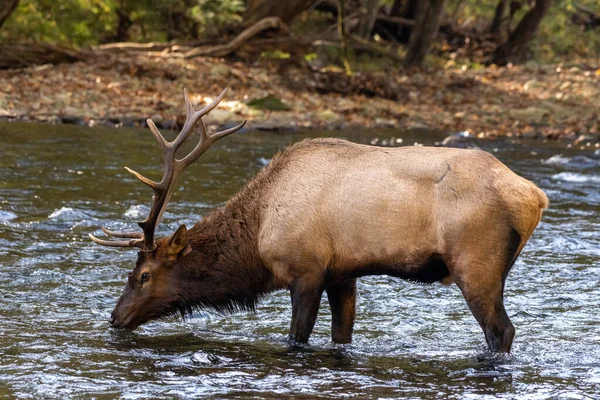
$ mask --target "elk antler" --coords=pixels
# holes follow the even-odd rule
[[[196,160],[217,140],[242,128],[246,121],[232,128],[209,135],[202,117],[217,107],[225,95],[227,89],[226,87],[214,101],[199,111],[194,110],[185,88],[184,95],[187,113],[183,128],[174,140],[170,142],[163,137],[151,119],[147,119],[147,124],[163,152],[164,174],[159,183],[147,178],[135,171],[125,167],[125,169],[154,190],[152,206],[146,219],[138,223],[144,233],[134,232],[125,232],[111,231],[102,227],[103,232],[109,236],[130,239],[118,241],[103,240],[89,234],[92,241],[102,245],[114,247],[137,247],[144,251],[151,251],[155,249],[154,236],[156,227],[160,222],[165,209],[173,193],[176,182],[183,170]],[[199,120],[200,124],[200,140],[194,149],[182,159],[176,159],[176,152],[189,136],[193,128]]]

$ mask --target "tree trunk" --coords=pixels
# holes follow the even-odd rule
[[[13,12],[19,4],[19,0],[2,0],[2,2],[0,2],[0,28],[1,28],[3,24],[9,17]]]
[[[116,11],[118,18],[118,23],[116,32],[113,38],[113,41],[118,42],[125,42],[129,40],[129,30],[132,24],[132,22],[128,12],[123,10],[124,9],[120,8]]]
[[[260,5],[261,1],[262,0],[247,0],[246,3],[246,12],[250,12],[251,13]]]
[[[497,47],[492,56],[492,62],[498,65],[506,65],[509,59],[514,53],[516,49],[528,43],[533,37],[540,23],[550,7],[551,4],[551,0],[536,0],[535,6],[528,12],[525,15],[513,32],[510,35],[507,41]]]
[[[414,20],[420,0],[396,0],[393,5],[389,15],[392,17],[400,17],[409,20]],[[395,38],[401,43],[409,43],[410,36],[412,31],[412,26],[404,25],[397,25],[388,28],[392,32]]]
[[[458,17],[461,14],[465,4],[464,0],[459,0],[456,4],[455,8],[450,19],[450,24],[453,30],[456,26]]]
[[[347,75],[351,75],[352,71],[349,61],[346,41],[345,22],[344,24],[345,12],[345,7],[344,0],[338,0],[338,11],[337,20],[338,36],[340,41],[342,54],[342,61]]]
[[[251,7],[247,9],[243,19],[246,26],[250,25],[267,17],[279,17],[284,24],[289,24],[294,18],[314,4],[316,0],[289,0],[285,1],[281,0],[264,0],[260,1],[249,1],[248,3]]]
[[[490,33],[496,38],[499,38],[501,34],[506,30],[502,29],[507,23],[509,18],[507,13],[509,4],[509,0],[499,0],[490,29]]]
[[[441,18],[445,8],[446,0],[420,0],[416,16],[416,22],[411,34],[407,51],[404,62],[408,65],[421,65],[423,62],[438,31]]]
[[[380,0],[361,0],[360,9],[360,19],[357,31],[357,35],[362,38],[368,39],[371,35],[372,30],[376,20],[380,6]]]
[[[167,40],[184,39],[190,38],[196,40],[198,39],[198,33],[199,23],[191,16],[191,9],[199,3],[195,0],[182,0],[184,1],[172,2],[167,9],[167,18],[168,22],[167,31]]]

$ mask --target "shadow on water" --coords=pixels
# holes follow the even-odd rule
[[[552,204],[507,280],[505,305],[517,330],[512,356],[504,360],[486,355],[483,335],[455,286],[418,285],[383,276],[360,279],[354,344],[334,346],[329,339],[331,319],[324,299],[310,346],[293,347],[285,340],[290,319],[289,295],[283,291],[267,296],[254,313],[217,314],[205,310],[186,322],[175,320],[153,322],[131,332],[109,329],[107,318],[121,292],[125,277],[136,258],[132,252],[101,248],[90,243],[85,236],[105,224],[115,229],[134,228],[147,211],[151,193],[122,168],[125,164],[155,179],[159,173],[160,155],[148,131],[25,124],[0,124],[3,143],[0,165],[0,397],[123,397],[312,398],[360,397],[453,398],[586,398],[600,395],[600,203],[600,150],[573,151],[561,143],[495,141],[476,143],[491,152],[519,174],[535,181],[549,196]],[[302,133],[247,132],[221,141],[187,171],[157,234],[167,235],[183,222],[189,225],[226,201],[285,145],[308,136],[335,136],[383,146],[429,145],[444,138],[442,133],[350,130]]]

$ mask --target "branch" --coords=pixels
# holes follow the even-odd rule
[[[415,24],[415,20],[411,19],[406,19],[406,18],[390,16],[383,14],[378,14],[376,19],[393,23],[400,25],[409,26],[414,26]]]
[[[289,34],[289,29],[286,24],[283,23],[279,17],[267,17],[255,23],[243,31],[231,41],[227,44],[211,46],[200,46],[188,51],[184,54],[184,58],[192,58],[200,56],[213,57],[224,57],[234,52],[242,46],[246,42],[261,32],[268,29],[279,29],[279,30]]]
[[[576,3],[573,4],[573,5],[577,10],[581,12],[589,15],[593,17],[598,17],[598,14],[593,10],[580,4]]]
[[[96,47],[97,50],[120,51],[136,50],[143,51],[161,51],[169,47],[173,46],[174,43],[166,42],[134,43],[136,42],[119,42],[117,43],[112,43],[101,45]]]
[[[84,50],[74,50],[48,44],[18,43],[5,43],[0,44],[0,52],[3,56],[0,59],[0,69],[9,68],[17,68],[26,67],[31,65],[67,63],[72,62],[81,61],[87,58],[91,52]]]

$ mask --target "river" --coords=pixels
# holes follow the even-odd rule
[[[176,319],[149,323],[130,333],[111,329],[107,321],[135,259],[135,251],[105,248],[91,243],[86,235],[105,224],[114,229],[134,228],[149,208],[151,191],[122,169],[125,165],[153,178],[160,178],[160,153],[149,131],[53,125],[0,123],[0,397],[38,398],[181,398],[202,397],[225,398],[436,398],[600,398],[600,151],[590,147],[581,150],[567,147],[567,143],[516,142],[509,140],[475,142],[519,174],[537,183],[549,197],[552,204],[507,279],[505,305],[517,332],[511,356],[504,360],[478,361],[486,347],[483,335],[456,286],[420,285],[384,276],[360,278],[358,286],[357,320],[353,344],[341,346],[330,343],[330,313],[325,296],[309,347],[291,350],[285,341],[291,315],[288,292],[272,293],[260,303],[255,313],[223,315],[207,310],[184,322]],[[358,142],[389,146],[431,144],[445,137],[435,132],[369,131],[351,130],[319,132],[242,132],[221,140],[185,172],[157,235],[169,235],[181,222],[189,225],[224,203],[285,145],[309,136],[337,136]]]

